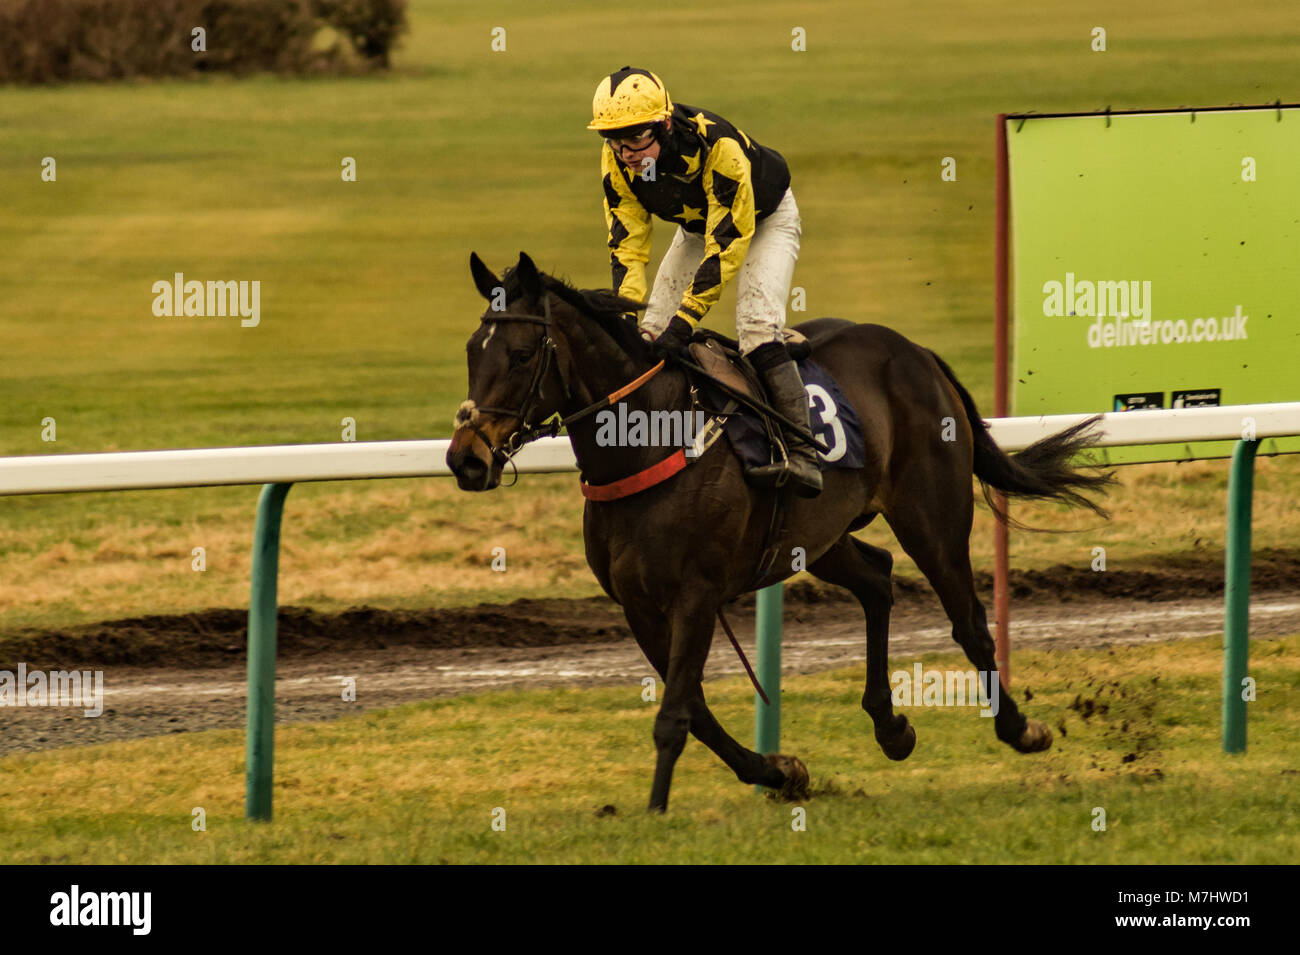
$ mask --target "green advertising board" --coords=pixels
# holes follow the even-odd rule
[[[1291,401],[1300,400],[1300,106],[1073,115],[1008,117],[1003,128],[1008,155],[1012,335],[1011,414],[1019,416]],[[1232,441],[1112,449],[1098,453],[1102,460],[1118,463],[1230,456]],[[1300,438],[1263,440],[1259,454],[1300,452]]]

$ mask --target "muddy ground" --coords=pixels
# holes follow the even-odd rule
[[[579,600],[529,600],[428,611],[390,611],[360,606],[334,615],[296,607],[281,608],[278,629],[277,722],[314,721],[406,702],[489,690],[626,683],[638,693],[642,678],[655,675],[636,647],[618,606],[604,597]],[[88,719],[79,708],[0,707],[0,754],[245,725],[247,609],[233,608],[186,615],[131,618],[63,630],[22,630],[0,633],[0,671],[68,669],[103,670],[104,713]],[[1174,559],[1159,569],[1128,573],[1061,567],[1049,571],[1012,573],[1012,647],[1083,647],[1208,635],[1223,630],[1223,569],[1220,557]],[[864,667],[864,625],[861,610],[846,592],[808,581],[786,588],[783,671],[801,673],[838,667]],[[1253,555],[1251,637],[1264,638],[1300,631],[1300,552],[1262,552]],[[927,584],[898,578],[890,642],[891,657],[953,648],[949,625]],[[737,656],[718,627],[707,677],[743,672]],[[730,607],[728,616],[745,651],[753,655],[753,597]],[[343,701],[344,679],[355,679],[356,702]],[[991,581],[976,581],[991,610]]]

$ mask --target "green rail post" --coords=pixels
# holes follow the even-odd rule
[[[1249,642],[1249,609],[1251,558],[1253,475],[1254,460],[1259,440],[1240,440],[1235,446],[1230,470],[1225,567],[1225,612],[1222,729],[1223,750],[1228,753],[1244,752],[1246,748],[1246,702],[1243,698],[1243,682],[1247,674]]]
[[[270,820],[272,815],[272,798],[277,608],[278,555],[283,504],[292,484],[268,484],[263,487],[259,500],[252,557],[251,588],[248,633],[248,675],[246,753],[246,817],[255,820]]]
[[[780,746],[780,697],[783,585],[778,583],[757,591],[756,597],[756,676],[771,702],[767,704],[755,693],[755,750],[761,754],[777,753]]]

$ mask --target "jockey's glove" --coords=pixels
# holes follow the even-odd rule
[[[663,358],[670,356],[685,356],[693,334],[694,329],[688,321],[680,316],[675,315],[667,327],[653,343],[653,350],[656,357]]]

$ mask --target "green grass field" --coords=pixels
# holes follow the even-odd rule
[[[358,440],[444,437],[465,387],[463,344],[482,308],[466,269],[471,249],[501,270],[524,248],[543,266],[588,287],[608,284],[595,135],[584,129],[598,77],[630,60],[655,68],[679,101],[716,109],[789,158],[805,233],[795,284],[807,290],[808,313],[887,323],[944,354],[991,415],[994,118],[995,113],[1300,100],[1297,29],[1284,0],[1237,6],[1228,19],[1218,3],[1092,4],[1086,11],[1024,3],[815,4],[659,5],[650,17],[592,2],[550,6],[519,2],[464,7],[414,0],[410,33],[390,75],[340,79],[223,78],[45,89],[0,88],[5,255],[0,256],[0,455],[340,440],[342,418],[355,418]],[[594,593],[582,560],[576,491],[571,477],[535,479],[479,502],[421,481],[298,488],[290,499],[284,597],[325,607],[368,601],[402,606],[549,592]],[[0,621],[10,627],[243,602],[255,488],[9,499],[0,504]],[[1150,565],[1166,554],[1222,547],[1224,464],[1128,471],[1111,526],[1051,514],[1075,534],[1016,540],[1020,565],[1089,561],[1093,546],[1108,546],[1112,566]],[[262,282],[262,322],[153,316],[151,283],[179,271],[189,278]],[[1261,473],[1257,545],[1288,548],[1296,537],[1300,470],[1283,458]],[[506,581],[484,569],[496,544],[520,553]],[[733,297],[727,296],[708,324],[730,331]],[[193,546],[211,555],[203,576],[188,569]],[[1108,29],[1108,52],[1088,48],[1095,25]],[[958,181],[940,182],[942,157],[957,159]],[[342,158],[356,158],[359,182],[341,182]],[[57,160],[57,182],[40,181],[44,156]],[[976,527],[976,559],[987,553],[987,520]],[[506,51],[491,51],[491,29],[506,28]],[[57,442],[41,441],[44,418],[56,419]],[[791,50],[793,28],[806,30],[807,52]],[[658,228],[652,268],[671,235]],[[889,546],[887,529],[866,535]]]
[[[275,819],[269,826],[243,819],[243,733],[218,731],[0,758],[6,789],[0,823],[0,863],[462,863],[489,862],[577,863],[1290,863],[1300,849],[1300,830],[1284,822],[1300,813],[1300,715],[1288,702],[1300,687],[1300,636],[1254,643],[1251,668],[1260,695],[1249,707],[1249,749],[1245,755],[1225,756],[1218,740],[1222,642],[1214,639],[1092,651],[1018,653],[1015,692],[1028,714],[1051,724],[1058,739],[1048,753],[1022,757],[995,740],[990,722],[968,708],[907,708],[919,742],[908,761],[891,764],[878,750],[859,704],[864,668],[785,679],[783,750],[803,757],[812,775],[813,796],[795,806],[760,797],[693,739],[678,763],[667,817],[645,813],[654,758],[651,731],[655,703],[642,702],[640,684],[598,689],[492,693],[345,717],[332,723],[280,727],[276,740]],[[753,692],[743,677],[711,683],[705,689],[721,722],[744,742],[752,735]],[[956,654],[922,656],[926,669],[968,666]],[[206,832],[192,829],[195,808],[205,812]],[[492,829],[495,810],[504,810],[505,831]],[[893,659],[892,669],[911,669],[911,659]],[[1105,830],[1093,827],[1103,809]]]
[[[631,31],[626,11],[588,2],[551,10],[520,2],[460,9],[416,0],[411,6],[412,31],[391,75],[337,80],[250,79],[0,90],[7,147],[0,159],[12,243],[0,267],[6,359],[0,446],[12,454],[337,440],[341,416],[356,416],[360,440],[443,435],[464,388],[462,344],[482,308],[468,278],[467,255],[474,248],[500,269],[522,249],[582,285],[608,285],[598,179],[598,140],[584,129],[596,80],[629,57],[652,62],[682,102],[709,104],[788,156],[803,213],[805,241],[796,282],[808,290],[809,312],[885,322],[944,352],[986,407],[990,403],[993,123],[995,113],[1287,100],[1300,86],[1285,2],[1244,5],[1226,24],[1219,4],[1097,4],[1085,13],[1027,17],[1034,5],[967,2],[877,7],[834,1],[792,14],[787,3],[704,10],[673,2]],[[154,318],[150,283],[179,271],[193,278],[260,279],[264,322],[255,330],[225,320]],[[56,449],[40,441],[39,420],[49,414],[60,422]],[[1088,32],[1099,22],[1109,30],[1109,52],[1091,53]],[[948,154],[958,159],[958,182],[941,183],[938,164]],[[360,181],[343,184],[338,171],[343,156],[356,157]],[[507,52],[488,48],[493,25],[507,27]],[[56,184],[39,180],[44,155],[59,162]],[[789,49],[795,25],[807,29],[808,51]],[[711,324],[728,326],[729,306]]]

